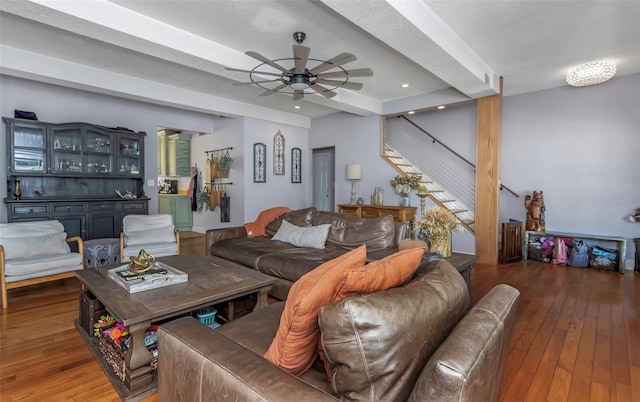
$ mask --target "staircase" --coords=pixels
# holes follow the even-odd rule
[[[451,211],[471,234],[474,234],[475,172],[473,165],[462,158],[444,144],[440,143],[409,127],[408,123],[395,118],[388,118],[382,117],[382,139],[381,156],[402,175],[418,174],[422,176],[422,183],[427,189],[427,195],[435,204]],[[448,185],[447,190],[438,183],[446,181]],[[443,151],[443,146],[453,153]],[[426,174],[427,169],[432,174]]]
[[[401,174],[405,176],[413,174],[418,174],[422,176],[421,184],[427,188],[427,197],[431,199],[435,204],[451,211],[457,217],[460,222],[470,233],[474,233],[474,216],[473,211],[471,211],[459,201],[452,198],[452,196],[428,178],[427,175],[409,161],[403,156],[395,150],[385,146],[382,157]]]

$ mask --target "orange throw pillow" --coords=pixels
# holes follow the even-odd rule
[[[421,261],[424,252],[424,248],[412,248],[397,252],[380,260],[374,261],[366,265],[352,268],[345,273],[345,279],[341,287],[337,289],[336,296],[332,302],[337,301],[352,295],[366,293],[371,293],[389,289],[400,286],[409,280],[415,273]]]
[[[336,295],[336,290],[340,288],[345,276],[345,270],[353,269],[364,265],[366,260],[366,246],[363,245],[351,251],[321,265],[304,275],[292,285],[282,314],[278,330],[264,357],[274,364],[296,375],[302,374],[311,367],[315,359],[320,333],[318,322],[318,316],[320,308],[334,300]]]
[[[256,220],[257,221],[246,223],[243,225],[247,233],[247,237],[265,236],[265,229],[268,224],[282,215],[292,210],[287,207],[283,206],[279,206],[268,209],[261,211]]]

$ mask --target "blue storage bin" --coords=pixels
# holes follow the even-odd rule
[[[214,329],[219,327],[222,325],[215,321],[217,312],[216,308],[210,307],[205,307],[207,308],[200,309],[195,312],[196,318],[202,323]]]

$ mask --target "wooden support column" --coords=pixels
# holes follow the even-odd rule
[[[477,134],[476,157],[476,188],[475,221],[476,253],[479,257],[478,263],[497,264],[499,253],[498,247],[499,215],[501,129],[502,89],[502,76],[500,82],[500,94],[485,97],[477,100]]]

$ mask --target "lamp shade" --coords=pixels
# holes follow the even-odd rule
[[[361,178],[361,166],[358,164],[351,164],[346,166],[346,179],[351,180],[360,180]]]

